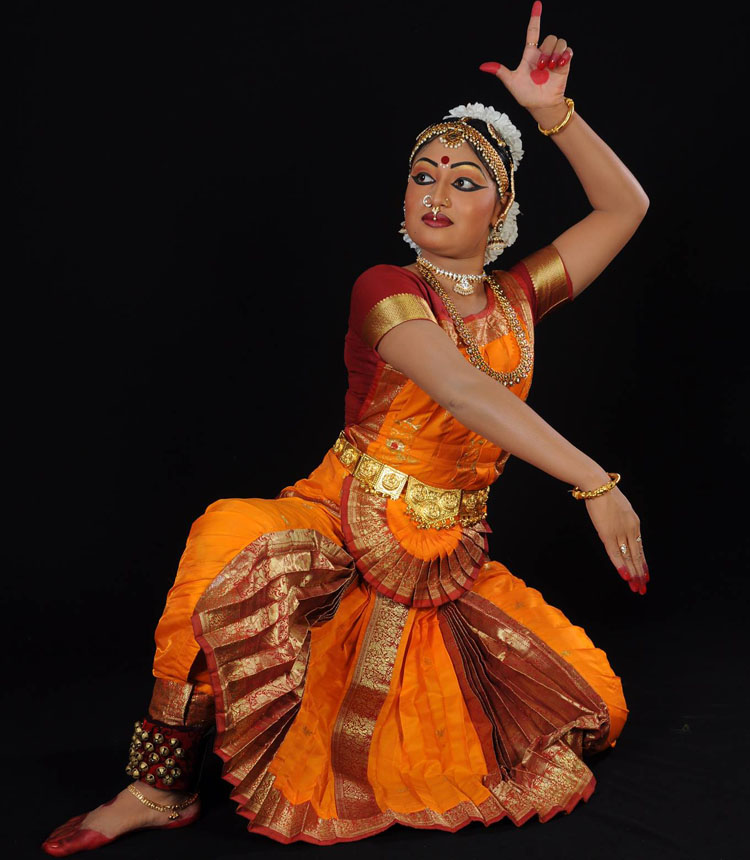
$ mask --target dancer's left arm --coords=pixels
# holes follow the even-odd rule
[[[579,179],[593,211],[561,234],[552,242],[565,263],[572,285],[573,297],[581,293],[606,267],[632,237],[647,211],[650,201],[638,181],[614,152],[581,117],[577,110],[563,130],[549,137],[565,155]],[[517,100],[544,129],[551,128],[563,121],[567,111],[564,95],[571,64],[572,51],[564,39],[549,34],[537,48],[526,44],[518,69],[512,70],[496,63],[484,65],[482,69],[494,73]],[[526,37],[526,43],[538,43],[540,34],[541,1],[534,3]],[[559,212],[563,210],[564,203],[554,194],[550,196]]]

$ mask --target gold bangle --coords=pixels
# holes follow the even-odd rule
[[[578,487],[568,491],[572,494],[575,499],[590,499],[602,495],[613,488],[619,482],[621,475],[617,473],[611,473],[607,473],[612,480],[598,488],[590,491],[583,491]]]
[[[568,107],[567,113],[564,119],[557,125],[549,129],[542,128],[540,123],[538,123],[538,128],[541,133],[547,136],[555,134],[561,131],[568,124],[574,113],[574,103],[573,98],[565,97],[564,100]]]

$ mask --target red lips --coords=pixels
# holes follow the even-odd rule
[[[448,217],[440,213],[436,216],[431,213],[427,213],[422,219],[423,221],[432,226],[447,226],[453,223]]]

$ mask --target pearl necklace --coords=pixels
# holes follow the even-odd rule
[[[435,274],[439,274],[457,281],[453,288],[454,292],[464,296],[470,295],[474,294],[474,287],[470,282],[482,281],[485,277],[484,273],[474,275],[458,273],[454,273],[437,267],[422,256],[420,254],[417,259],[418,263],[427,267]]]
[[[506,386],[517,384],[527,377],[533,366],[533,352],[525,332],[510,302],[491,274],[485,277],[500,305],[509,327],[513,333],[519,348],[520,359],[516,368],[512,372],[495,371],[484,359],[476,343],[451,299],[429,269],[423,265],[423,258],[417,258],[417,265],[425,279],[440,297],[448,310],[455,328],[466,347],[469,358],[472,364],[491,377]]]

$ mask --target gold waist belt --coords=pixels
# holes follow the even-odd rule
[[[486,501],[490,490],[489,486],[477,490],[443,489],[426,484],[411,476],[366,454],[349,442],[342,430],[333,447],[333,451],[341,462],[362,484],[367,492],[375,493],[397,500],[405,490],[405,502],[408,513],[420,528],[446,528],[458,523],[464,525],[473,525],[481,521],[486,515]]]

